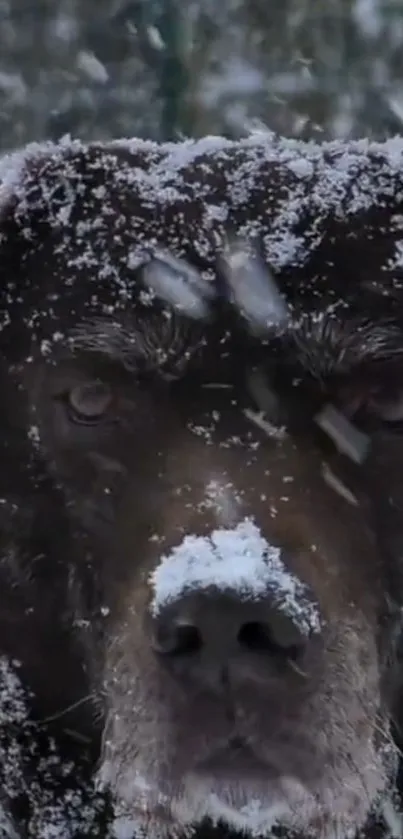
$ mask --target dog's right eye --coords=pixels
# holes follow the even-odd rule
[[[108,415],[113,404],[113,392],[108,384],[99,380],[95,380],[78,384],[65,394],[65,401],[67,406],[69,417],[73,422],[84,424],[96,424],[102,422]]]

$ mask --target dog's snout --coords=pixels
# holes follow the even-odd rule
[[[315,600],[309,587],[291,571],[292,563],[283,549],[268,542],[253,522],[246,520],[231,530],[216,530],[208,537],[188,537],[168,555],[164,557],[149,579],[155,592],[150,607],[153,623],[153,640],[155,653],[176,673],[188,674],[211,684],[218,681],[215,675],[229,670],[235,679],[261,681],[290,662],[300,660],[311,634],[320,632],[322,623],[319,605]]]
[[[174,661],[193,663],[196,659],[206,664],[214,661],[223,666],[250,657],[274,659],[279,663],[285,659],[295,659],[304,647],[305,637],[292,619],[283,612],[280,604],[276,605],[270,595],[255,601],[243,600],[240,596],[225,594],[213,588],[209,591],[182,597],[161,611],[155,623],[154,638],[154,649],[158,654]]]

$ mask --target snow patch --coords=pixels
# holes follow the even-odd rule
[[[383,22],[381,12],[381,5],[378,0],[355,0],[351,8],[353,18],[358,26],[361,34],[365,36],[369,39],[376,39],[381,35]]]
[[[183,259],[177,259],[171,254],[157,250],[151,259],[143,267],[143,279],[147,286],[166,302],[170,304],[177,310],[193,318],[201,318],[207,316],[208,308],[205,301],[205,297],[211,297],[211,287],[204,283],[199,272]]]
[[[0,89],[9,99],[14,105],[21,105],[25,103],[27,97],[28,91],[27,87],[20,73],[15,73],[0,71]]]
[[[108,72],[104,64],[96,57],[94,53],[82,50],[77,54],[77,68],[93,81],[103,84],[107,82],[109,78]]]
[[[288,310],[284,299],[280,293],[268,267],[254,254],[248,253],[247,243],[240,241],[231,244],[225,256],[225,269],[226,277],[233,303],[249,322],[250,328],[254,331],[266,333],[271,329],[284,329],[288,323],[289,317]]]
[[[213,479],[208,482],[205,492],[205,497],[199,506],[199,509],[204,510],[208,509],[212,510],[215,514],[217,522],[220,526],[228,526],[234,524],[238,516],[239,507],[242,502],[241,497],[230,482],[224,483],[218,479]]]
[[[84,779],[79,768],[71,761],[64,761],[58,753],[53,739],[46,734],[44,728],[32,722],[29,712],[29,695],[24,689],[19,676],[19,663],[1,656],[0,661],[0,836],[5,839],[13,839],[23,835],[28,839],[92,839],[100,835],[100,817],[106,803]],[[22,802],[23,824],[18,823],[14,834],[14,801],[19,814]]]
[[[217,106],[219,100],[241,95],[247,95],[252,96],[264,90],[267,84],[267,80],[264,74],[257,68],[252,66],[238,56],[229,58],[224,64],[220,66],[220,72],[206,74],[202,83],[199,96],[202,103],[208,107],[212,107]]]
[[[1,839],[21,839],[21,834],[17,830],[14,821],[0,803],[0,835]]]
[[[321,630],[321,620],[317,604],[309,599],[306,586],[294,575],[287,570],[281,557],[281,549],[268,543],[252,520],[247,518],[232,529],[217,529],[208,537],[189,535],[167,555],[163,556],[160,563],[150,576],[150,584],[154,593],[150,608],[152,615],[157,616],[162,609],[180,596],[195,590],[205,590],[212,586],[221,590],[235,592],[247,599],[256,600],[270,593],[277,607],[295,622],[301,632],[307,635]]]
[[[165,44],[163,39],[161,33],[157,27],[153,25],[149,25],[146,29],[146,31],[149,42],[154,49],[161,51],[165,49]]]

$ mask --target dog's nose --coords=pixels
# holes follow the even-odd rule
[[[225,593],[212,588],[207,592],[199,592],[184,596],[162,609],[154,624],[154,650],[174,672],[185,673],[187,669],[202,676],[204,670],[211,670],[213,666],[218,671],[230,664],[233,672],[239,666],[245,669],[245,662],[252,679],[254,667],[260,674],[263,660],[277,668],[286,663],[298,660],[303,652],[307,639],[295,620],[284,612],[281,604],[276,604],[270,595],[255,601],[247,601],[232,593]]]
[[[253,522],[245,521],[232,530],[214,531],[210,537],[188,537],[168,556],[163,558],[151,577],[155,595],[150,607],[153,622],[152,629],[154,650],[174,672],[199,677],[211,684],[214,680],[213,673],[231,672],[233,677],[262,680],[270,672],[300,658],[312,633],[317,633],[321,626],[319,607],[308,586],[292,573],[290,559],[280,547],[273,546],[263,538]]]
[[[272,604],[260,601],[256,603],[243,602],[239,599],[213,591],[206,595],[196,595],[182,599],[161,613],[156,623],[156,648],[161,654],[176,656],[189,656],[197,653],[202,649],[223,657],[231,656],[241,649],[245,651],[260,652],[276,656],[288,655],[303,642],[303,638],[292,620],[284,616],[280,608],[275,608]]]

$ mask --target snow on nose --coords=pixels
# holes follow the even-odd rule
[[[207,537],[188,535],[169,554],[161,556],[161,561],[150,576],[149,580],[153,594],[150,606],[151,613],[155,618],[165,606],[192,592],[200,592],[212,588],[234,594],[241,600],[262,600],[269,596],[279,610],[292,620],[304,635],[320,632],[322,624],[319,607],[306,585],[293,574],[285,565],[280,547],[271,545],[261,534],[260,530],[251,519],[245,519],[232,529],[222,528],[215,530]]]

